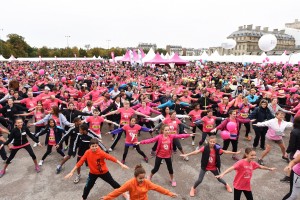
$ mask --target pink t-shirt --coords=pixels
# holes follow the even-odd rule
[[[128,124],[125,125],[121,128],[126,131],[126,136],[125,143],[128,144],[133,144],[137,142],[138,142],[138,138],[137,138],[139,130],[141,129],[141,126],[136,124],[132,127]]]
[[[294,164],[293,170],[299,177],[300,175],[300,163],[299,163],[295,165]]]
[[[101,133],[100,129],[101,127],[101,123],[104,122],[104,118],[100,116],[94,117],[95,116],[91,116],[87,117],[85,121],[89,123],[89,128],[98,135],[102,134]]]
[[[181,124],[181,121],[180,120],[176,118],[175,120],[171,120],[171,118],[167,118],[169,119],[165,119],[163,122],[163,124],[164,124],[168,125],[170,130],[170,134],[177,134],[177,129],[179,124]]]
[[[56,145],[55,136],[53,128],[50,128],[50,132],[48,141],[48,145],[52,145],[52,146]]]
[[[171,153],[169,152],[171,152],[170,147],[171,149],[171,141],[169,137],[162,137],[162,142],[160,148],[158,149],[157,156],[161,158],[169,158],[171,157]]]
[[[210,154],[208,163],[206,169],[208,171],[213,170],[217,170],[216,163],[216,153],[214,148],[212,149],[210,149]],[[200,148],[199,151],[200,152],[204,152],[204,146]],[[223,149],[220,149],[219,154],[221,155],[223,153]]]
[[[209,117],[206,116],[201,119],[203,122],[203,132],[209,132],[214,129],[216,117],[215,116]]]
[[[195,124],[191,122],[195,122],[197,120],[201,119],[201,116],[202,110],[199,110],[195,111],[197,110],[194,110],[190,111],[188,115],[191,117],[191,121],[190,126],[195,126]]]
[[[244,159],[242,159],[234,164],[234,169],[236,170],[236,174],[234,179],[234,183],[233,184],[235,189],[242,190],[251,191],[251,181],[253,170],[259,168],[259,164],[253,161],[251,161],[249,162]]]
[[[29,109],[34,108],[37,104],[37,100],[35,98],[29,99],[31,98],[24,98],[26,99],[22,99],[20,102],[23,104],[25,104],[27,109]]]
[[[39,111],[34,112],[36,111],[32,111],[30,114],[34,115],[35,119],[36,122],[44,118],[45,116],[45,114]],[[44,124],[38,124],[40,125],[35,125],[38,126],[44,126]]]
[[[134,115],[135,111],[131,108],[128,108],[127,110],[124,108],[119,108],[118,111],[121,115],[121,117],[120,124],[122,125],[129,124],[130,120],[130,118]]]

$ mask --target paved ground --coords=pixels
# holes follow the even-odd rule
[[[8,170],[6,175],[0,179],[0,185],[1,191],[0,200],[46,200],[50,199],[69,200],[81,199],[83,189],[88,173],[88,169],[83,166],[81,183],[75,185],[73,182],[74,177],[70,180],[64,180],[63,178],[73,167],[75,163],[75,158],[67,162],[61,174],[57,175],[54,170],[61,159],[60,155],[54,152],[46,159],[39,174],[35,173],[31,159],[25,150],[21,150],[13,161]],[[195,180],[197,179],[200,167],[200,156],[190,157],[190,161],[186,162],[181,159],[177,153],[173,157],[173,165],[178,186],[174,188],[170,186],[169,182],[168,172],[165,164],[162,165],[158,173],[153,177],[152,181],[169,189],[180,195],[177,199],[229,200],[233,199],[233,194],[226,191],[223,185],[216,180],[211,173],[207,174],[203,182],[197,189],[198,193],[194,198],[189,197],[189,191]],[[255,200],[279,200],[289,191],[289,185],[278,180],[284,176],[283,168],[287,164],[281,159],[280,148],[275,145],[273,150],[265,160],[266,165],[278,168],[275,172],[256,170],[252,179],[252,188]],[[130,149],[126,163],[132,169],[124,171],[116,164],[107,161],[111,173],[116,180],[121,184],[132,177],[134,166],[138,163],[142,163],[148,174],[154,165],[154,158],[149,159],[149,164],[145,163],[140,155],[134,150]],[[88,199],[97,199],[113,190],[109,185],[98,179],[90,194]],[[116,148],[111,154],[121,160],[123,152],[124,138],[122,138]],[[222,155],[222,171],[235,163],[229,155]],[[195,150],[191,145],[191,138],[180,140],[186,153]],[[164,200],[170,198],[150,191],[149,196],[150,200]],[[39,160],[47,149],[44,147],[37,147],[34,150]],[[232,186],[233,181],[234,171],[223,178]],[[240,138],[239,148],[250,146],[253,144]],[[152,145],[142,145],[141,148],[148,156]],[[104,138],[104,142],[108,147],[111,142],[111,137],[107,135]],[[149,137],[149,133],[142,133],[141,140]],[[284,137],[286,145],[289,137]],[[258,150],[256,154],[260,155],[262,151]],[[200,135],[195,139],[199,142]],[[218,142],[222,143],[221,138]],[[4,164],[1,162],[0,167]],[[104,130],[107,128],[105,124]]]

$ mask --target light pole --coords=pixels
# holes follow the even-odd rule
[[[1,34],[2,36],[1,32],[2,33],[4,29],[2,28],[0,28],[1,33],[0,34],[0,55],[2,55],[3,54],[2,49]]]
[[[68,56],[69,58],[69,38],[72,37],[68,35],[64,37],[68,38],[67,39],[67,46]]]
[[[109,44],[111,40],[106,40],[108,44],[108,51],[109,49]]]

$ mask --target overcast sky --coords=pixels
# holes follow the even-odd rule
[[[286,22],[292,22],[299,17],[300,0],[288,0],[284,1],[258,0],[247,1],[241,0],[192,0],[110,0],[3,0],[0,4],[1,8],[0,17],[0,36],[6,40],[6,34],[15,33],[24,37],[31,46],[40,47],[44,46],[53,47],[67,47],[66,35],[70,36],[69,41],[70,46],[84,47],[85,44],[89,44],[93,47],[108,47],[107,40],[111,40],[108,46],[131,47],[136,47],[139,42],[155,43],[164,49],[167,44],[198,48],[204,47],[219,46],[223,40],[240,26],[251,24],[258,26],[282,29]]]

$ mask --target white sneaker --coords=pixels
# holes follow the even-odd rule
[[[38,164],[40,166],[42,166],[44,161],[42,160],[40,160]]]
[[[189,157],[187,156],[183,158],[183,160],[188,161],[189,161]]]
[[[195,146],[195,142],[193,140],[192,142],[192,146]]]
[[[111,152],[113,151],[112,148],[109,148],[108,151]]]
[[[82,175],[78,174],[75,179],[74,181],[74,185],[75,184],[79,183],[81,176]]]
[[[37,142],[36,144],[35,142],[33,145],[34,148],[38,146]]]

